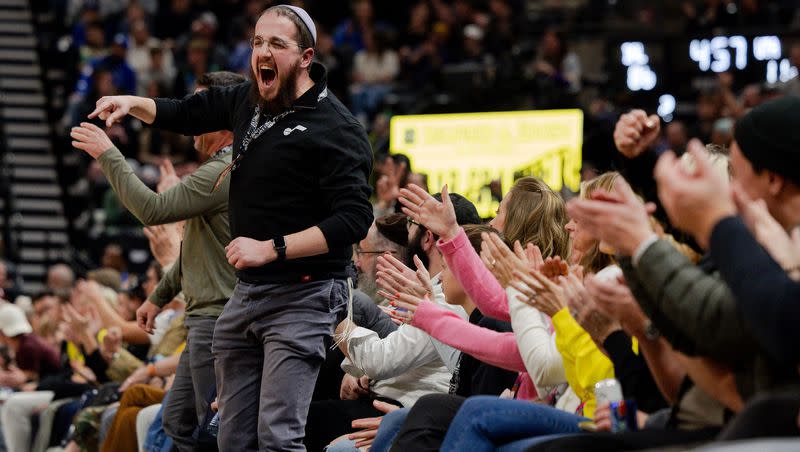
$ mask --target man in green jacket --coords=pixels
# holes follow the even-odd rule
[[[204,418],[208,405],[207,399],[215,388],[214,360],[211,351],[213,333],[216,321],[232,293],[235,282],[234,268],[227,261],[225,247],[230,241],[228,212],[229,178],[214,191],[216,178],[231,161],[232,132],[223,130],[194,137],[195,148],[205,161],[193,174],[161,193],[155,193],[139,180],[120,152],[101,129],[89,123],[84,123],[72,130],[73,145],[96,159],[122,203],[146,226],[187,220],[179,259],[166,273],[155,291],[137,312],[137,320],[140,327],[149,333],[153,330],[154,321],[161,308],[182,291],[187,302],[186,313],[187,341],[164,412],[164,429],[179,450],[193,450],[195,441],[191,438],[195,429]],[[232,86],[246,81],[241,75],[228,72],[207,73],[197,80],[197,92],[213,86]]]

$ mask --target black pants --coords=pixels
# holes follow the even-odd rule
[[[593,452],[636,450],[655,448],[676,445],[688,446],[701,444],[713,440],[719,431],[718,429],[707,429],[687,431],[658,429],[650,429],[633,432],[615,433],[605,432],[580,434],[556,439],[532,446],[526,452],[589,450]]]
[[[398,452],[413,451],[417,452],[428,451],[438,451],[444,439],[448,429],[453,419],[466,398],[459,396],[444,394],[431,394],[420,398],[411,409],[390,450],[392,452]]]
[[[733,418],[720,434],[718,439],[722,441],[728,441],[761,437],[775,437],[796,436],[800,435],[800,430],[798,426],[798,413],[800,409],[800,395],[772,395],[757,398],[748,403],[743,411]]]
[[[333,440],[345,434],[357,431],[351,426],[352,421],[359,419],[382,416],[384,413],[378,410],[372,405],[374,399],[368,398],[353,400],[328,400],[312,401],[306,425],[305,445],[308,451],[313,452],[321,451]],[[380,400],[400,406],[400,403],[392,400],[380,399]]]

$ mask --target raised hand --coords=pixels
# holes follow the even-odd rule
[[[376,184],[376,193],[378,200],[382,203],[384,207],[388,207],[399,198],[400,194],[399,184],[403,174],[406,169],[406,163],[402,162],[397,166],[390,157],[385,164],[385,172],[378,180]]]
[[[160,265],[164,267],[175,262],[179,258],[180,252],[180,246],[182,238],[180,231],[180,227],[178,223],[173,223],[169,224],[148,226],[142,229],[148,239],[151,252]]]
[[[97,117],[106,122],[106,127],[111,127],[114,123],[122,120],[125,116],[129,114],[133,104],[130,97],[126,96],[104,96],[97,100],[95,110],[87,116],[90,119]]]
[[[648,116],[643,110],[637,110],[621,115],[615,126],[613,136],[615,144],[620,153],[629,158],[635,158],[644,152],[658,138],[660,131],[660,118],[656,114]]]
[[[114,146],[111,140],[105,132],[94,124],[87,122],[83,122],[77,127],[73,127],[70,132],[73,147],[84,151],[93,158],[97,159]]]
[[[402,210],[411,219],[421,224],[444,240],[449,240],[455,237],[459,232],[455,211],[450,200],[447,185],[443,187],[441,192],[442,202],[437,201],[433,196],[429,194],[422,188],[410,183],[407,188],[401,189],[399,201],[403,205]]]
[[[162,193],[179,184],[181,180],[177,175],[173,165],[169,159],[164,158],[159,166],[160,172],[160,178],[157,187],[157,192]]]

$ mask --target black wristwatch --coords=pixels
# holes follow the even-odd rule
[[[651,341],[657,341],[660,336],[660,332],[653,323],[652,321],[648,321],[647,325],[646,325],[644,330],[644,334],[647,339]]]
[[[279,236],[273,239],[274,247],[277,254],[276,262],[286,261],[286,247],[285,240],[283,236]]]

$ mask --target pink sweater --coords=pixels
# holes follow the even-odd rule
[[[510,315],[506,292],[489,270],[485,267],[479,255],[474,251],[462,227],[457,236],[449,241],[440,240],[437,244],[450,270],[462,286],[466,293],[476,305],[483,315],[503,321],[510,322]]]
[[[437,340],[472,356],[485,363],[508,370],[521,372],[521,383],[517,393],[517,399],[537,399],[537,393],[532,381],[526,371],[513,333],[503,333],[495,331],[469,323],[454,313],[438,306],[434,302],[426,301],[419,305],[412,321],[412,325],[424,331]]]

